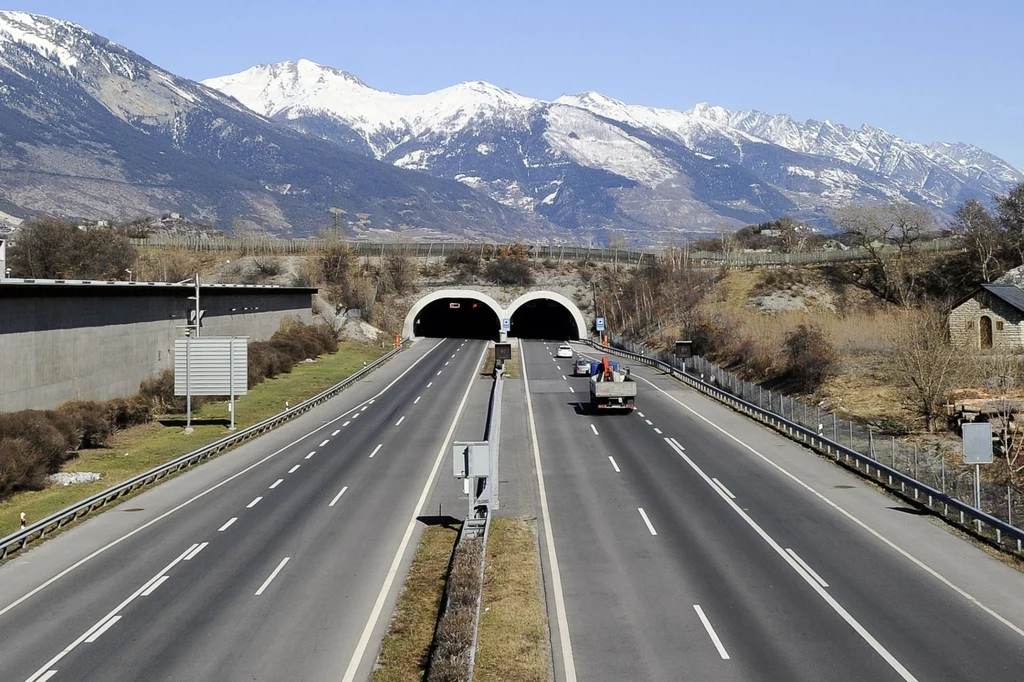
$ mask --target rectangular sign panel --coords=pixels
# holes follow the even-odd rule
[[[460,303],[456,302],[450,302],[449,306],[451,310],[452,309],[459,309],[460,307]]]
[[[175,379],[175,395],[182,396],[188,394],[199,395],[230,396],[233,384],[235,396],[247,394],[247,352],[248,338],[216,337],[196,338],[180,338],[175,340],[174,355]]]
[[[596,320],[596,331],[605,331],[605,317],[597,317]]]
[[[969,464],[987,464],[993,462],[992,432],[990,423],[966,423],[962,425],[964,463]]]
[[[495,359],[507,361],[512,359],[511,343],[495,343]]]
[[[502,330],[505,331],[509,331],[510,329],[510,318],[503,318],[502,321]]]

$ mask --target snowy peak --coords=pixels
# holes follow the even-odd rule
[[[81,38],[96,37],[81,27],[64,21],[20,11],[0,11],[0,43],[5,49],[7,45],[18,44],[28,47],[48,60],[55,62],[69,71],[78,66],[80,55],[76,54],[75,46]]]

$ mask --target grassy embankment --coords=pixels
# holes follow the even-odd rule
[[[17,530],[19,512],[26,512],[30,522],[40,519],[104,489],[227,435],[229,419],[227,402],[209,403],[193,415],[194,433],[182,433],[183,415],[166,417],[159,421],[125,430],[110,437],[107,448],[83,450],[78,457],[66,463],[62,471],[98,472],[102,477],[97,482],[67,486],[51,486],[43,490],[21,492],[0,503],[0,537]],[[259,422],[283,410],[287,401],[293,405],[326,389],[381,355],[380,349],[362,344],[341,341],[338,353],[321,357],[314,362],[297,364],[292,372],[263,382],[237,401],[236,427],[243,428]]]

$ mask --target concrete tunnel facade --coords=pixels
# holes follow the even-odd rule
[[[411,338],[448,335],[437,333],[421,333],[425,330],[433,331],[428,321],[424,323],[424,316],[436,318],[444,315],[446,301],[448,305],[447,311],[457,310],[463,311],[463,303],[469,304],[470,308],[459,315],[473,315],[471,323],[485,330],[489,328],[493,333],[486,334],[486,338],[497,338],[500,332],[503,318],[512,321],[510,336],[518,336],[516,328],[517,317],[526,324],[524,318],[530,314],[537,320],[533,324],[544,324],[543,312],[553,315],[561,315],[560,311],[564,311],[564,324],[559,324],[550,338],[564,337],[582,339],[587,338],[588,326],[580,310],[572,300],[554,291],[540,290],[530,291],[516,298],[507,308],[487,294],[469,289],[442,289],[423,296],[412,306],[404,321],[402,337]],[[444,324],[444,319],[436,321],[439,326]],[[541,315],[537,317],[539,305]],[[467,335],[464,328],[461,335]],[[455,302],[459,305],[451,307]]]

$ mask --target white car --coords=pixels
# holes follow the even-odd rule
[[[573,351],[571,347],[567,344],[562,344],[557,348],[556,355],[557,357],[572,358],[573,356]]]

